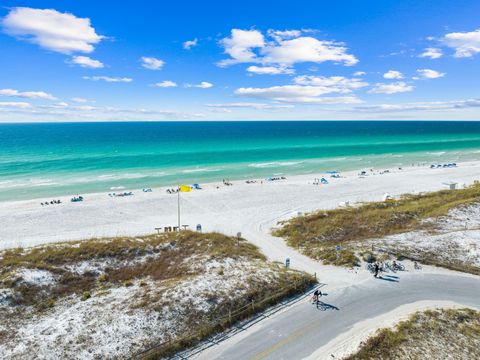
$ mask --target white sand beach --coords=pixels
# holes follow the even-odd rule
[[[288,256],[293,267],[313,273],[319,269],[319,264],[287,247],[283,241],[270,235],[270,230],[277,222],[304,212],[338,207],[341,202],[357,202],[383,199],[385,193],[396,195],[446,189],[446,182],[457,182],[460,187],[480,179],[480,162],[459,163],[457,167],[432,169],[428,166],[417,166],[400,169],[391,169],[386,173],[381,174],[385,169],[365,169],[343,173],[341,178],[331,178],[324,174],[315,174],[289,177],[285,180],[269,182],[259,180],[253,184],[248,184],[243,181],[233,181],[233,186],[226,186],[221,183],[202,184],[202,189],[181,194],[181,223],[190,225],[190,229],[195,229],[196,224],[201,224],[203,231],[216,231],[231,235],[241,232],[244,237],[258,246],[270,259],[283,262]],[[0,203],[0,217],[2,221],[2,230],[0,234],[0,249],[35,246],[43,243],[109,236],[146,234],[155,232],[155,227],[173,226],[177,224],[177,194],[166,194],[166,188],[156,188],[151,192],[133,191],[134,195],[121,198],[111,198],[106,193],[84,194],[84,202],[70,203],[70,197],[61,198],[62,204],[41,206],[42,199],[26,201]],[[324,176],[329,180],[329,184],[313,185],[314,179]],[[332,273],[347,271],[332,267]],[[363,170],[368,171],[366,176],[357,175]]]

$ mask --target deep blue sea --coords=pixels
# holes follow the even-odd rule
[[[273,175],[318,174],[334,170],[340,171],[375,167],[406,166],[416,163],[455,162],[480,159],[480,122],[350,121],[288,121],[202,122],[189,122],[45,123],[39,124],[0,124],[0,201],[25,199],[94,192],[109,192],[120,188],[131,189],[188,183],[202,183],[212,181],[268,177]]]

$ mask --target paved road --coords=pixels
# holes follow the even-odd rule
[[[318,309],[309,302],[305,301],[270,319],[265,320],[264,324],[237,342],[233,338],[210,349],[194,358],[225,359],[278,359],[302,359],[308,356],[337,336],[345,332],[355,324],[366,319],[378,316],[391,311],[401,305],[418,301],[431,300],[453,301],[461,304],[480,308],[480,278],[454,275],[419,274],[405,274],[389,280],[372,279],[357,286],[351,286],[332,293],[321,299],[326,303],[332,305],[330,309],[322,310]]]

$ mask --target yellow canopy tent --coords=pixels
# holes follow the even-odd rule
[[[180,192],[190,192],[191,190],[191,186],[185,185],[180,185]]]

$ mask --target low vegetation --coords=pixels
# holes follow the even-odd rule
[[[480,359],[480,312],[469,309],[453,310],[449,309],[421,312],[415,314],[409,319],[400,323],[393,329],[383,329],[378,331],[376,335],[367,340],[356,353],[349,356],[343,360],[364,360],[377,359],[381,360],[400,359],[430,359],[434,360],[453,359]]]
[[[83,357],[88,358],[127,358],[146,349],[153,348],[148,354],[168,354],[190,345],[286,297],[303,291],[316,281],[309,276],[268,262],[255,246],[244,240],[213,233],[182,232],[138,237],[106,238],[56,244],[28,249],[17,249],[0,252],[0,340],[0,357],[18,357],[27,358],[32,354],[69,358]],[[71,323],[65,324],[65,318],[71,318]]]
[[[308,256],[321,260],[328,264],[351,266],[358,264],[360,260],[356,255],[357,244],[362,241],[374,238],[380,238],[405,232],[434,230],[432,221],[426,221],[440,218],[448,214],[450,210],[480,202],[480,184],[475,184],[467,188],[456,190],[448,190],[416,195],[404,195],[397,199],[381,202],[364,203],[358,206],[321,211],[294,218],[288,221],[280,223],[280,228],[274,230],[274,235],[285,238],[290,246],[299,249]]]

